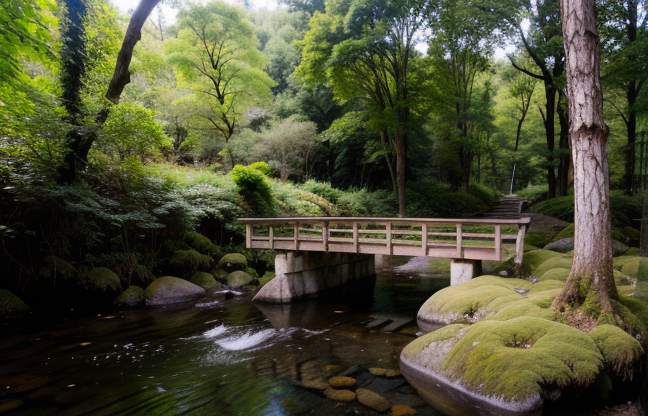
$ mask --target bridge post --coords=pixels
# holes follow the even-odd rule
[[[451,286],[464,283],[482,274],[482,260],[452,259],[451,262]]]
[[[301,251],[288,251],[276,254],[275,261],[276,277],[262,287],[254,298],[255,301],[278,303],[288,303],[301,298],[317,297],[320,292],[353,283],[357,283],[361,280],[375,275],[375,255],[371,254],[313,252]]]

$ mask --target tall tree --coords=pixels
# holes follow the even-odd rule
[[[251,106],[270,99],[273,81],[263,70],[265,63],[264,55],[256,48],[258,42],[254,28],[250,22],[244,19],[239,9],[219,2],[214,2],[203,6],[195,5],[179,14],[179,31],[177,39],[169,39],[168,51],[172,54],[172,61],[194,90],[199,104],[196,108],[193,115],[203,122],[199,124],[209,127],[222,137],[232,168],[235,163],[234,156],[229,146],[229,141],[240,126],[243,115]]]
[[[601,25],[603,53],[605,57],[603,69],[603,81],[612,88],[612,94],[606,94],[606,98],[617,110],[626,125],[627,137],[627,143],[625,155],[625,174],[623,180],[623,186],[627,194],[634,194],[638,188],[635,177],[638,102],[641,94],[645,93],[644,88],[648,75],[648,58],[645,53],[648,46],[648,35],[647,31],[648,17],[647,3],[643,0],[630,0],[626,1],[606,0],[597,3],[597,11],[605,24]],[[615,90],[620,92],[620,98],[615,94]]]
[[[606,145],[609,129],[603,118],[603,95],[600,80],[600,58],[598,32],[593,0],[561,0],[561,12],[563,24],[563,36],[566,55],[567,95],[570,114],[570,136],[572,147],[574,169],[575,223],[574,260],[568,280],[559,295],[554,299],[553,307],[561,311],[568,307],[582,307],[585,313],[598,318],[600,314],[614,314],[614,302],[618,296],[613,276],[608,168]]]
[[[68,29],[72,31],[71,38],[78,40],[69,43],[64,49],[63,58],[64,68],[69,65],[75,78],[63,80],[63,97],[69,116],[78,120],[78,115],[82,105],[79,92],[81,76],[85,70],[85,60],[82,53],[75,52],[74,48],[85,49],[85,38],[83,24],[83,15],[85,15],[85,5],[82,0],[67,0],[71,21],[74,26]],[[130,20],[117,60],[111,81],[104,97],[113,104],[118,104],[124,88],[130,81],[130,73],[129,68],[134,48],[137,43],[141,38],[141,29],[152,10],[161,0],[141,0]],[[83,130],[77,124],[68,135],[70,139],[64,165],[60,170],[59,175],[61,181],[67,183],[76,181],[78,171],[86,166],[89,151],[97,137],[97,132],[109,115],[111,109],[107,106],[100,110],[96,118],[97,128]],[[71,50],[67,50],[68,45]],[[78,84],[74,83],[79,80]]]
[[[327,14],[316,13],[310,23],[311,28],[301,44],[303,49],[302,62],[296,72],[305,82],[324,81],[333,86],[337,98],[346,101],[361,102],[372,115],[372,127],[392,144],[396,157],[396,176],[399,212],[399,216],[406,216],[405,186],[406,182],[406,160],[408,137],[411,129],[413,100],[411,74],[416,53],[415,48],[419,34],[425,27],[430,6],[430,2],[419,0],[410,0],[398,2],[384,2],[376,0],[355,0],[347,4],[333,2],[327,3]]]

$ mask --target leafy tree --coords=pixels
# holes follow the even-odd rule
[[[237,8],[222,3],[214,2],[204,6],[195,5],[179,14],[179,30],[177,39],[169,39],[168,49],[173,63],[178,69],[184,79],[190,84],[198,98],[194,101],[197,105],[192,114],[200,121],[200,125],[215,130],[224,141],[231,166],[235,164],[234,156],[229,146],[229,141],[239,128],[245,111],[271,97],[272,79],[262,70],[265,65],[265,60],[262,54],[256,47],[258,41],[252,24],[243,17]]]
[[[417,56],[415,49],[420,31],[425,28],[430,6],[428,2],[415,0],[392,3],[386,3],[374,0],[355,0],[347,4],[332,1],[326,4],[326,14],[315,13],[309,24],[310,28],[302,42],[302,61],[296,72],[306,84],[328,83],[333,86],[336,97],[344,101],[360,101],[371,115],[374,130],[392,144],[396,158],[396,173],[399,207],[399,216],[405,216],[406,159],[408,136],[411,129],[413,100],[411,74],[413,67],[411,63]]]

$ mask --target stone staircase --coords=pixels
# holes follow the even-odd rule
[[[528,202],[527,200],[514,196],[507,196],[499,198],[498,203],[489,211],[482,214],[482,216],[486,218],[509,219],[519,218],[523,208],[524,204]]]

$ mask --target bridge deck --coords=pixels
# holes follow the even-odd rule
[[[310,251],[418,256],[473,260],[487,260],[500,261],[503,241],[516,241],[516,264],[521,264],[522,260],[525,234],[530,218],[506,219],[457,219],[399,218],[334,217],[298,217],[294,218],[244,218],[239,220],[246,225],[246,248],[291,251]]]

